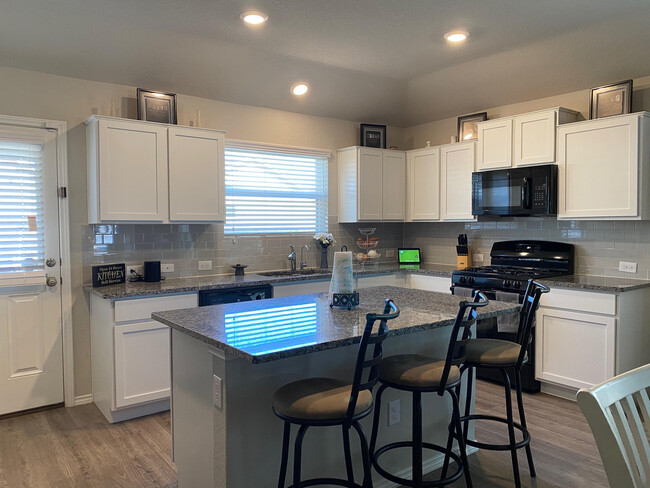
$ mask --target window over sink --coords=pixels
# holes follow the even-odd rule
[[[328,171],[329,151],[304,149],[234,141],[226,141],[225,157],[226,217],[223,233],[227,235],[294,233],[311,233],[327,231],[328,195]]]

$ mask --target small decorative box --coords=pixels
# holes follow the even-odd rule
[[[334,307],[347,308],[350,310],[355,307],[359,305],[359,295],[357,291],[350,293],[333,293],[332,298],[332,302],[329,307]]]

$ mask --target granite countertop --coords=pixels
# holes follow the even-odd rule
[[[84,285],[84,290],[106,299],[116,299],[197,291],[201,290],[287,283],[296,281],[317,280],[330,280],[332,270],[314,270],[310,273],[279,276],[266,276],[259,274],[249,273],[242,277],[231,275],[217,275],[198,277],[170,279],[156,283],[134,282],[98,288],[94,288],[90,285]],[[646,280],[582,275],[572,275],[546,279],[540,281],[550,287],[571,288],[617,293],[635,290],[650,286],[650,281]],[[439,264],[423,264],[418,267],[400,267],[397,263],[389,264],[354,266],[354,277],[396,273],[417,274],[444,277],[450,277],[456,266]]]
[[[124,284],[95,288],[90,285],[84,285],[84,290],[106,299],[116,299],[142,296],[168,294],[223,288],[230,288],[246,286],[255,286],[307,280],[329,280],[331,276],[331,269],[322,271],[317,269],[308,274],[298,274],[282,276],[266,276],[255,274],[251,272],[242,277],[236,277],[232,275],[217,275],[198,277],[168,279],[157,283],[145,282],[128,282]],[[418,269],[407,267],[401,267],[397,263],[377,265],[354,266],[354,277],[394,273],[398,272],[427,274],[432,276],[451,277],[452,272],[457,267],[449,265],[424,264]]]
[[[304,295],[154,313],[151,317],[160,322],[225,352],[255,363],[261,363],[343,346],[358,343],[365,324],[365,315],[370,312],[382,312],[385,298],[391,298],[401,310],[400,317],[389,322],[389,335],[400,335],[452,325],[458,310],[459,298],[447,294],[388,286],[360,289],[360,306],[353,310],[330,308],[327,293]],[[519,311],[518,304],[492,301],[487,307],[478,309],[480,318],[487,318]]]

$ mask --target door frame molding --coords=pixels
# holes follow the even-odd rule
[[[74,363],[73,342],[72,309],[71,267],[70,254],[70,227],[68,198],[58,198],[59,228],[59,241],[61,261],[61,315],[63,362],[63,382],[65,407],[71,407],[75,405]],[[55,131],[56,135],[57,169],[58,187],[68,186],[67,158],[67,123],[63,121],[16,116],[0,115],[0,125],[7,125],[16,127],[37,128]]]

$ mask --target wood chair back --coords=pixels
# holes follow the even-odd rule
[[[650,363],[618,376],[601,384],[588,389],[581,389],[577,395],[577,401],[589,424],[597,444],[610,485],[614,488],[650,488],[650,448],[648,434],[650,427]]]

